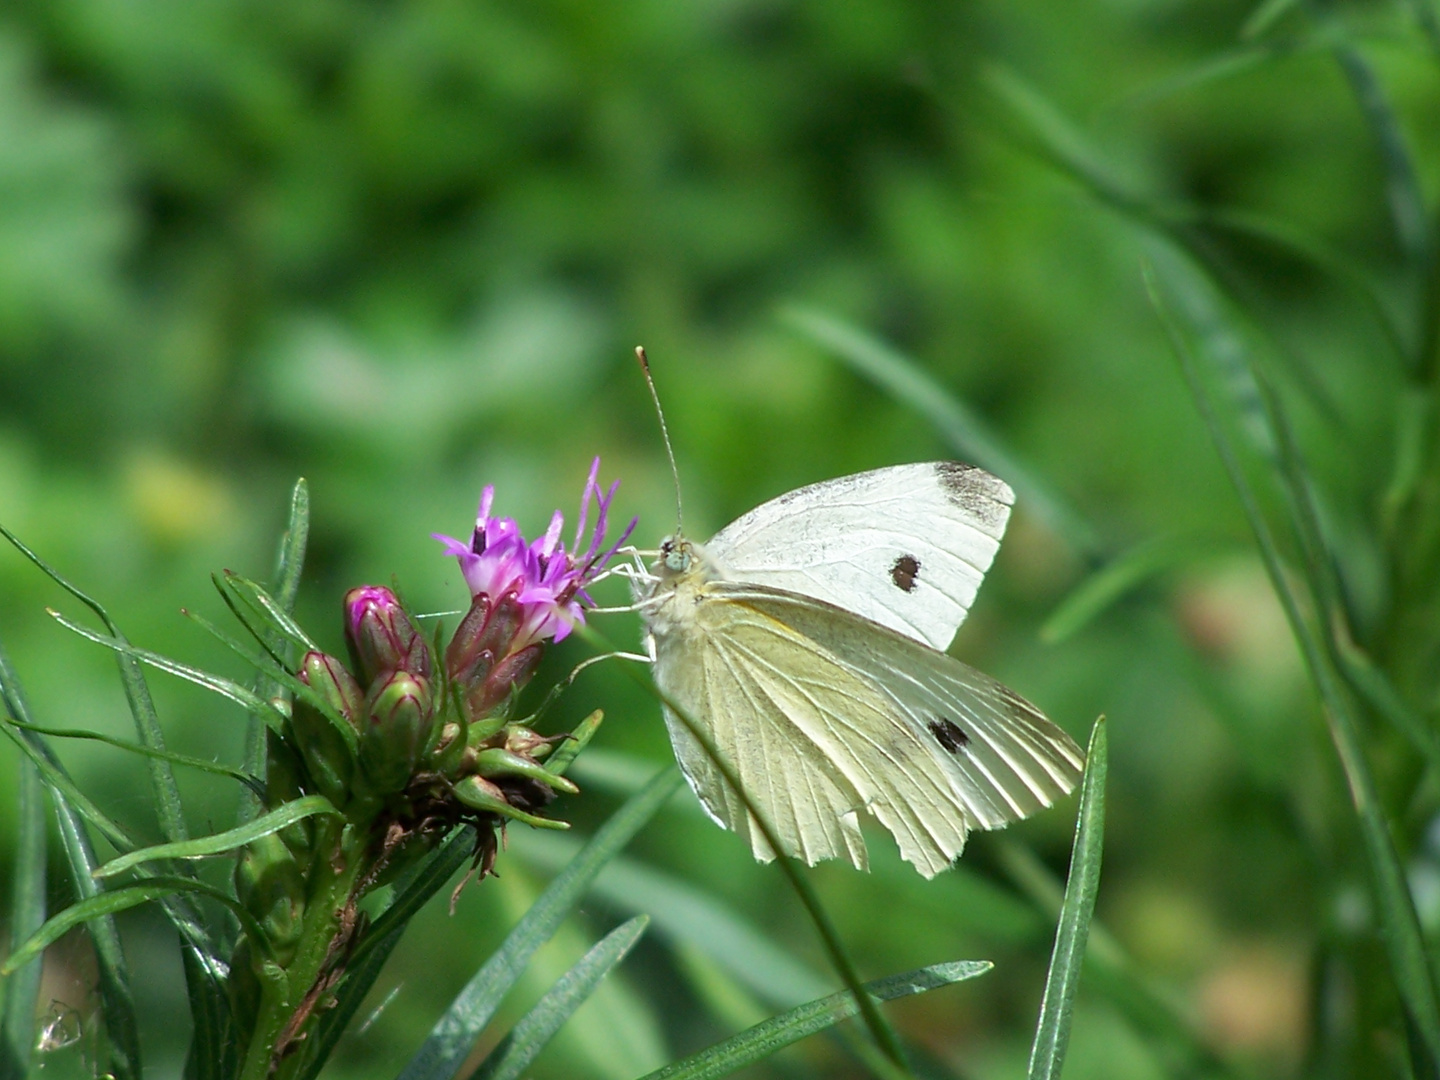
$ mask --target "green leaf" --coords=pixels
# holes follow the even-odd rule
[[[1146,281],[1152,301],[1174,348],[1190,390],[1254,533],[1271,583],[1289,622],[1322,703],[1330,733],[1347,780],[1365,848],[1370,882],[1381,924],[1380,933],[1401,1002],[1435,1068],[1440,1068],[1440,1004],[1417,914],[1362,743],[1357,720],[1334,667],[1329,643],[1305,617],[1304,607],[1288,574],[1274,535],[1248,479],[1226,427],[1221,422],[1199,372],[1187,338],[1163,297],[1153,271],[1147,267]],[[1305,568],[1313,590],[1320,570],[1307,558]],[[1292,491],[1292,509],[1307,496],[1307,490]]]
[[[23,942],[44,924],[46,907],[46,818],[43,783],[33,762],[21,761],[19,769],[16,849],[11,882],[10,931],[10,953],[13,958]],[[3,1013],[0,1017],[0,1077],[24,1078],[28,1072],[30,1057],[35,1041],[35,1015],[42,967],[37,960],[13,975],[5,988]],[[8,658],[0,648],[0,683],[18,695],[18,686],[11,687],[12,679]]]
[[[109,1048],[108,1071],[118,1080],[142,1080],[143,1073],[134,1001],[127,966],[113,917],[105,915],[89,921],[86,928],[94,947],[98,976],[98,988]],[[99,884],[91,876],[96,864],[96,858],[79,816],[62,800],[56,800],[56,809],[62,845],[78,900],[82,902],[99,894]]]
[[[919,363],[849,324],[810,308],[791,306],[781,310],[782,321],[825,348],[901,402],[925,417],[958,455],[1004,478],[1036,513],[1079,552],[1093,556],[1101,554],[1104,548],[1094,527],[1055,490],[1008,449],[977,414],[930,376]]]
[[[20,729],[55,738],[70,738],[100,742],[140,756],[159,758],[168,762],[235,779],[247,785],[255,785],[259,783],[256,777],[213,761],[150,748],[141,744],[90,731],[52,728],[9,720],[12,725]]]
[[[1028,1070],[1029,1080],[1059,1080],[1069,1039],[1075,995],[1080,978],[1099,881],[1103,846],[1105,787],[1107,768],[1106,725],[1103,716],[1094,725],[1088,749],[1069,873]]]
[[[178,843],[167,843],[130,852],[93,871],[97,879],[114,876],[143,863],[163,859],[193,859],[228,853],[263,837],[279,831],[300,820],[318,814],[340,815],[325,796],[312,795],[291,801],[260,817],[225,832]]]
[[[1162,537],[1143,542],[1113,559],[1083,581],[1055,608],[1040,630],[1040,639],[1051,645],[1065,641],[1126,595],[1151,579],[1173,568],[1214,556],[1218,550],[1223,550],[1226,541],[1213,537]]]
[[[227,571],[223,574],[223,581],[245,605],[265,622],[265,631],[275,633],[303,649],[319,651],[319,647],[293,618],[285,607],[277,601],[260,585],[235,573]]]
[[[287,613],[292,612],[298,591],[308,541],[310,507],[308,485],[303,477],[297,480],[292,492],[287,527],[281,539],[272,589],[275,599]],[[264,775],[266,755],[266,728],[252,714],[247,721],[244,767],[251,775]],[[253,690],[262,700],[271,700],[281,689],[273,679],[262,671],[257,673]],[[237,825],[261,813],[262,803],[258,798],[243,796],[239,807]],[[280,637],[277,633],[269,643],[272,649],[280,648]]]
[[[475,1080],[514,1080],[524,1071],[576,1009],[588,999],[604,976],[624,959],[642,935],[650,919],[641,914],[629,920],[602,939],[544,994],[540,1000],[515,1026],[485,1059],[474,1075]]]
[[[695,949],[720,966],[730,976],[774,1007],[790,1008],[833,991],[834,986],[771,939],[719,898],[667,873],[621,855],[612,860],[597,877],[589,893],[620,911],[643,911],[651,916],[657,931]],[[532,864],[548,870],[563,866],[580,846],[576,838],[552,833],[532,833],[512,840],[512,852]]]
[[[568,737],[564,739],[545,762],[544,766],[547,771],[561,777],[584,748],[587,746],[598,730],[603,720],[603,712],[597,709],[578,724]]]
[[[38,958],[45,948],[76,927],[139,905],[181,892],[197,893],[218,901],[230,908],[244,924],[255,942],[263,947],[266,937],[259,925],[242,904],[222,890],[192,878],[168,876],[151,878],[139,884],[98,892],[68,907],[48,920],[21,945],[0,968],[0,975],[8,975],[33,958]]]
[[[807,1036],[816,1033],[856,1014],[859,1006],[852,992],[845,991],[819,999],[776,1016],[712,1047],[649,1074],[642,1080],[708,1080],[728,1075],[765,1058]],[[864,990],[876,1000],[890,1000],[938,988],[975,977],[989,971],[994,965],[981,961],[962,961],[935,965],[864,984]]]
[[[621,850],[677,790],[681,781],[678,769],[671,767],[657,774],[646,788],[627,802],[607,821],[575,859],[553,880],[499,948],[466,985],[401,1074],[400,1080],[451,1080],[503,998],[518,979],[534,952],[552,936],[562,921],[585,894],[602,867]]]
[[[278,732],[283,731],[284,715],[270,703],[260,698],[252,691],[230,680],[208,673],[155,653],[134,646],[122,640],[97,633],[70,620],[52,609],[48,612],[60,623],[79,635],[173,675],[199,685],[231,700],[252,714],[262,719]]]
[[[123,686],[142,743],[153,750],[164,751],[164,741],[157,714],[147,684],[134,656],[120,647],[118,660]],[[179,792],[169,762],[152,756],[148,765],[162,833],[168,840],[183,840],[187,834]],[[102,605],[69,581],[7,530],[0,526],[0,533],[50,578],[95,613],[118,645],[128,647],[128,641]]]

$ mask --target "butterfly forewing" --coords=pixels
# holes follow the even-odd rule
[[[728,525],[704,547],[723,577],[783,589],[834,604],[943,651],[964,619],[1003,534],[1014,495],[1004,482],[980,469],[951,462],[932,462],[891,467],[809,485],[765,503]]]

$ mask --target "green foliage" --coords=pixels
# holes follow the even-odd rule
[[[481,485],[494,481],[536,532],[598,451],[624,481],[617,510],[649,547],[674,521],[668,474],[630,349],[647,344],[677,444],[688,529],[699,536],[779,491],[860,468],[958,454],[998,470],[1020,494],[1010,536],[955,650],[1037,701],[1073,733],[1109,716],[1106,870],[1074,1010],[1066,1077],[1435,1075],[1435,934],[1440,931],[1440,455],[1440,274],[1435,225],[1440,28],[1433,3],[854,3],[675,5],[339,0],[17,0],[0,19],[0,521],[80,586],[66,593],[19,554],[0,552],[0,678],[12,724],[0,724],[0,818],[3,937],[12,951],[74,900],[103,913],[51,951],[93,1039],[31,1055],[31,1067],[140,1077],[179,1058],[191,1036],[149,984],[176,931],[195,1028],[187,1078],[229,1080],[236,1019],[216,984],[240,923],[198,888],[168,889],[192,863],[143,864],[120,887],[164,894],[161,921],[122,911],[93,870],[116,857],[256,820],[266,743],[301,689],[262,663],[312,646],[340,653],[335,598],[358,580],[397,581],[412,611],[452,611],[460,586],[425,535],[464,532]],[[608,976],[680,1060],[838,988],[788,886],[695,812],[682,793],[568,911],[574,935],[534,955],[559,973],[633,914],[653,917],[645,937]],[[917,1073],[1019,1076],[1032,1045],[1074,804],[996,836],[976,836],[959,869],[926,884],[882,856],[869,877],[826,865],[807,875],[863,977],[971,955],[996,961],[984,982],[884,1010]],[[296,1073],[359,1080],[394,1077],[515,925],[495,883],[434,904],[473,850],[465,829],[375,895],[372,925]],[[597,705],[608,715],[564,836],[512,826],[514,874],[557,872],[610,817],[627,770],[648,777],[669,755],[652,697],[600,663],[543,708],[537,731],[574,731]],[[847,1075],[887,1068],[853,1023],[750,1068],[755,1075]],[[0,1077],[12,1076],[43,1025],[33,965],[1,986]],[[582,1035],[591,999],[526,1068],[537,1077],[607,1075]],[[511,1031],[549,988],[514,978],[486,1030]],[[589,653],[567,642],[537,676],[544,690]],[[36,778],[55,814],[45,883]],[[595,617],[608,639],[634,649],[630,616]],[[109,652],[46,619],[46,605]]]

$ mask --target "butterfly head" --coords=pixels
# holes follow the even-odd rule
[[[656,568],[660,577],[673,577],[684,573],[690,569],[695,559],[693,545],[680,534],[664,538],[661,544],[659,558]]]

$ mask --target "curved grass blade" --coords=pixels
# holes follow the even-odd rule
[[[63,910],[48,920],[25,941],[0,968],[0,975],[9,975],[31,959],[38,958],[45,948],[76,927],[94,920],[113,915],[138,905],[182,892],[199,894],[218,901],[234,911],[256,943],[263,948],[266,938],[258,923],[240,903],[223,890],[192,878],[167,876],[151,878],[141,883],[112,890],[103,890]]]
[[[92,825],[119,851],[131,851],[136,845],[122,828],[100,810],[94,803],[81,793],[40,738],[10,723],[2,723],[0,728],[35,767],[44,782],[68,808],[72,809]],[[13,702],[7,697],[7,708],[13,708]]]
[[[233,701],[252,714],[261,718],[277,732],[283,730],[284,715],[270,703],[260,698],[252,691],[230,680],[208,673],[155,653],[134,646],[123,640],[97,633],[72,621],[53,609],[46,609],[57,621],[79,635],[113,650],[210,690]]]
[[[901,1070],[906,1068],[904,1053],[897,1035],[871,998],[863,993],[857,971],[832,920],[821,904],[818,896],[794,859],[778,854],[774,863],[791,885],[815,928],[842,983],[855,994],[860,1014],[876,1045],[891,1065]],[[729,760],[718,750],[713,739],[686,710],[666,694],[652,680],[642,677],[630,662],[621,669],[641,687],[657,698],[679,719],[706,754],[753,818],[773,853],[784,851],[778,835],[768,816],[751,797]],[[579,626],[577,634],[602,652],[617,653],[606,640],[589,626]]]
[[[652,918],[656,931],[699,952],[772,1007],[789,1008],[833,992],[833,985],[772,941],[747,920],[716,897],[651,866],[618,855],[597,877],[589,893],[622,913],[642,910]],[[549,833],[518,837],[512,851],[524,860],[545,869],[562,867],[580,845],[573,837]]]
[[[931,376],[919,364],[861,330],[821,312],[806,307],[788,306],[779,313],[782,321],[826,349],[898,400],[926,418],[957,454],[1005,478],[1035,512],[1082,554],[1095,557],[1103,553],[1103,546],[1094,527],[1039,475],[1022,463],[995,436],[984,421]]]
[[[474,1075],[474,1080],[516,1080],[581,1004],[589,998],[605,975],[621,962],[639,940],[649,922],[648,916],[640,915],[629,920],[603,938],[554,984],[489,1054]]]
[[[293,612],[308,543],[310,503],[307,481],[301,476],[292,489],[287,527],[281,539],[273,583],[273,596],[287,613]],[[252,714],[247,721],[244,767],[251,775],[264,775],[267,743],[265,727]],[[259,799],[245,795],[241,800],[237,815],[237,825],[261,813],[262,804]],[[269,700],[281,690],[266,673],[261,672],[256,675],[254,690],[261,699]],[[269,642],[272,649],[279,649],[280,643],[278,636]]]
[[[10,956],[14,957],[23,943],[44,924],[46,907],[46,815],[44,801],[44,787],[37,769],[32,762],[21,760],[19,769],[16,848],[11,883],[10,931]],[[27,1075],[35,1036],[36,1004],[40,986],[41,966],[38,959],[13,973],[5,988],[3,1013],[0,1017],[0,1076],[21,1078]],[[8,670],[8,663],[0,655],[0,670]]]
[[[130,852],[105,864],[92,873],[98,879],[114,876],[143,863],[165,859],[192,859],[224,854],[285,828],[299,820],[319,814],[340,815],[325,796],[312,795],[291,801],[260,817],[225,832],[182,842],[157,845]]]
[[[728,1075],[765,1058],[807,1036],[816,1033],[856,1014],[859,1006],[853,994],[847,991],[822,998],[774,1017],[714,1046],[650,1074],[642,1080],[709,1080]],[[993,965],[984,961],[961,961],[935,965],[863,984],[863,990],[875,1000],[891,1000],[973,978],[990,970]]]
[[[1254,533],[1273,588],[1280,601],[1322,703],[1330,732],[1345,774],[1360,827],[1384,945],[1395,985],[1407,1016],[1436,1069],[1440,1069],[1440,1001],[1411,893],[1390,832],[1360,735],[1358,723],[1321,636],[1306,618],[1269,524],[1263,514],[1228,433],[1217,414],[1199,372],[1188,341],[1165,302],[1152,271],[1147,266],[1146,283],[1153,304],[1176,353],[1185,378]]]
[[[134,656],[119,649],[118,660],[123,686],[141,742],[152,749],[164,752],[165,745],[157,714],[147,684]],[[162,834],[169,840],[184,840],[187,834],[179,791],[169,762],[153,757],[149,763],[149,772]],[[0,533],[50,578],[91,610],[99,618],[115,641],[128,646],[128,641],[102,605],[70,582],[11,533],[0,525]]]
[[[1213,556],[1217,550],[1224,550],[1225,541],[1215,537],[1160,537],[1142,543],[1119,555],[1081,582],[1054,610],[1041,628],[1039,637],[1048,644],[1057,644],[1068,639],[1128,594],[1162,573]]]
[[[12,725],[20,729],[55,738],[70,738],[100,742],[140,756],[156,757],[171,763],[231,778],[252,787],[260,783],[256,777],[216,762],[165,751],[155,750],[138,743],[117,738],[93,731],[51,728],[9,720]]]
[[[615,856],[677,790],[681,780],[678,769],[671,767],[658,773],[644,790],[629,800],[605,823],[575,859],[546,888],[504,942],[463,989],[400,1076],[400,1080],[451,1080],[500,1002],[519,977],[533,953],[552,936],[559,925],[587,891],[602,867]]]
[[[127,965],[113,917],[106,915],[90,921],[86,927],[94,948],[98,975],[98,988],[109,1047],[108,1071],[118,1080],[142,1080],[142,1064],[134,1002]],[[95,855],[80,818],[63,799],[55,799],[55,807],[61,840],[78,900],[83,902],[99,893],[99,885],[91,875],[96,865]]]
[[[1105,718],[1101,717],[1093,728],[1088,748],[1069,873],[1028,1070],[1029,1080],[1059,1080],[1069,1040],[1075,994],[1078,988],[1100,876],[1103,846],[1107,746]]]

